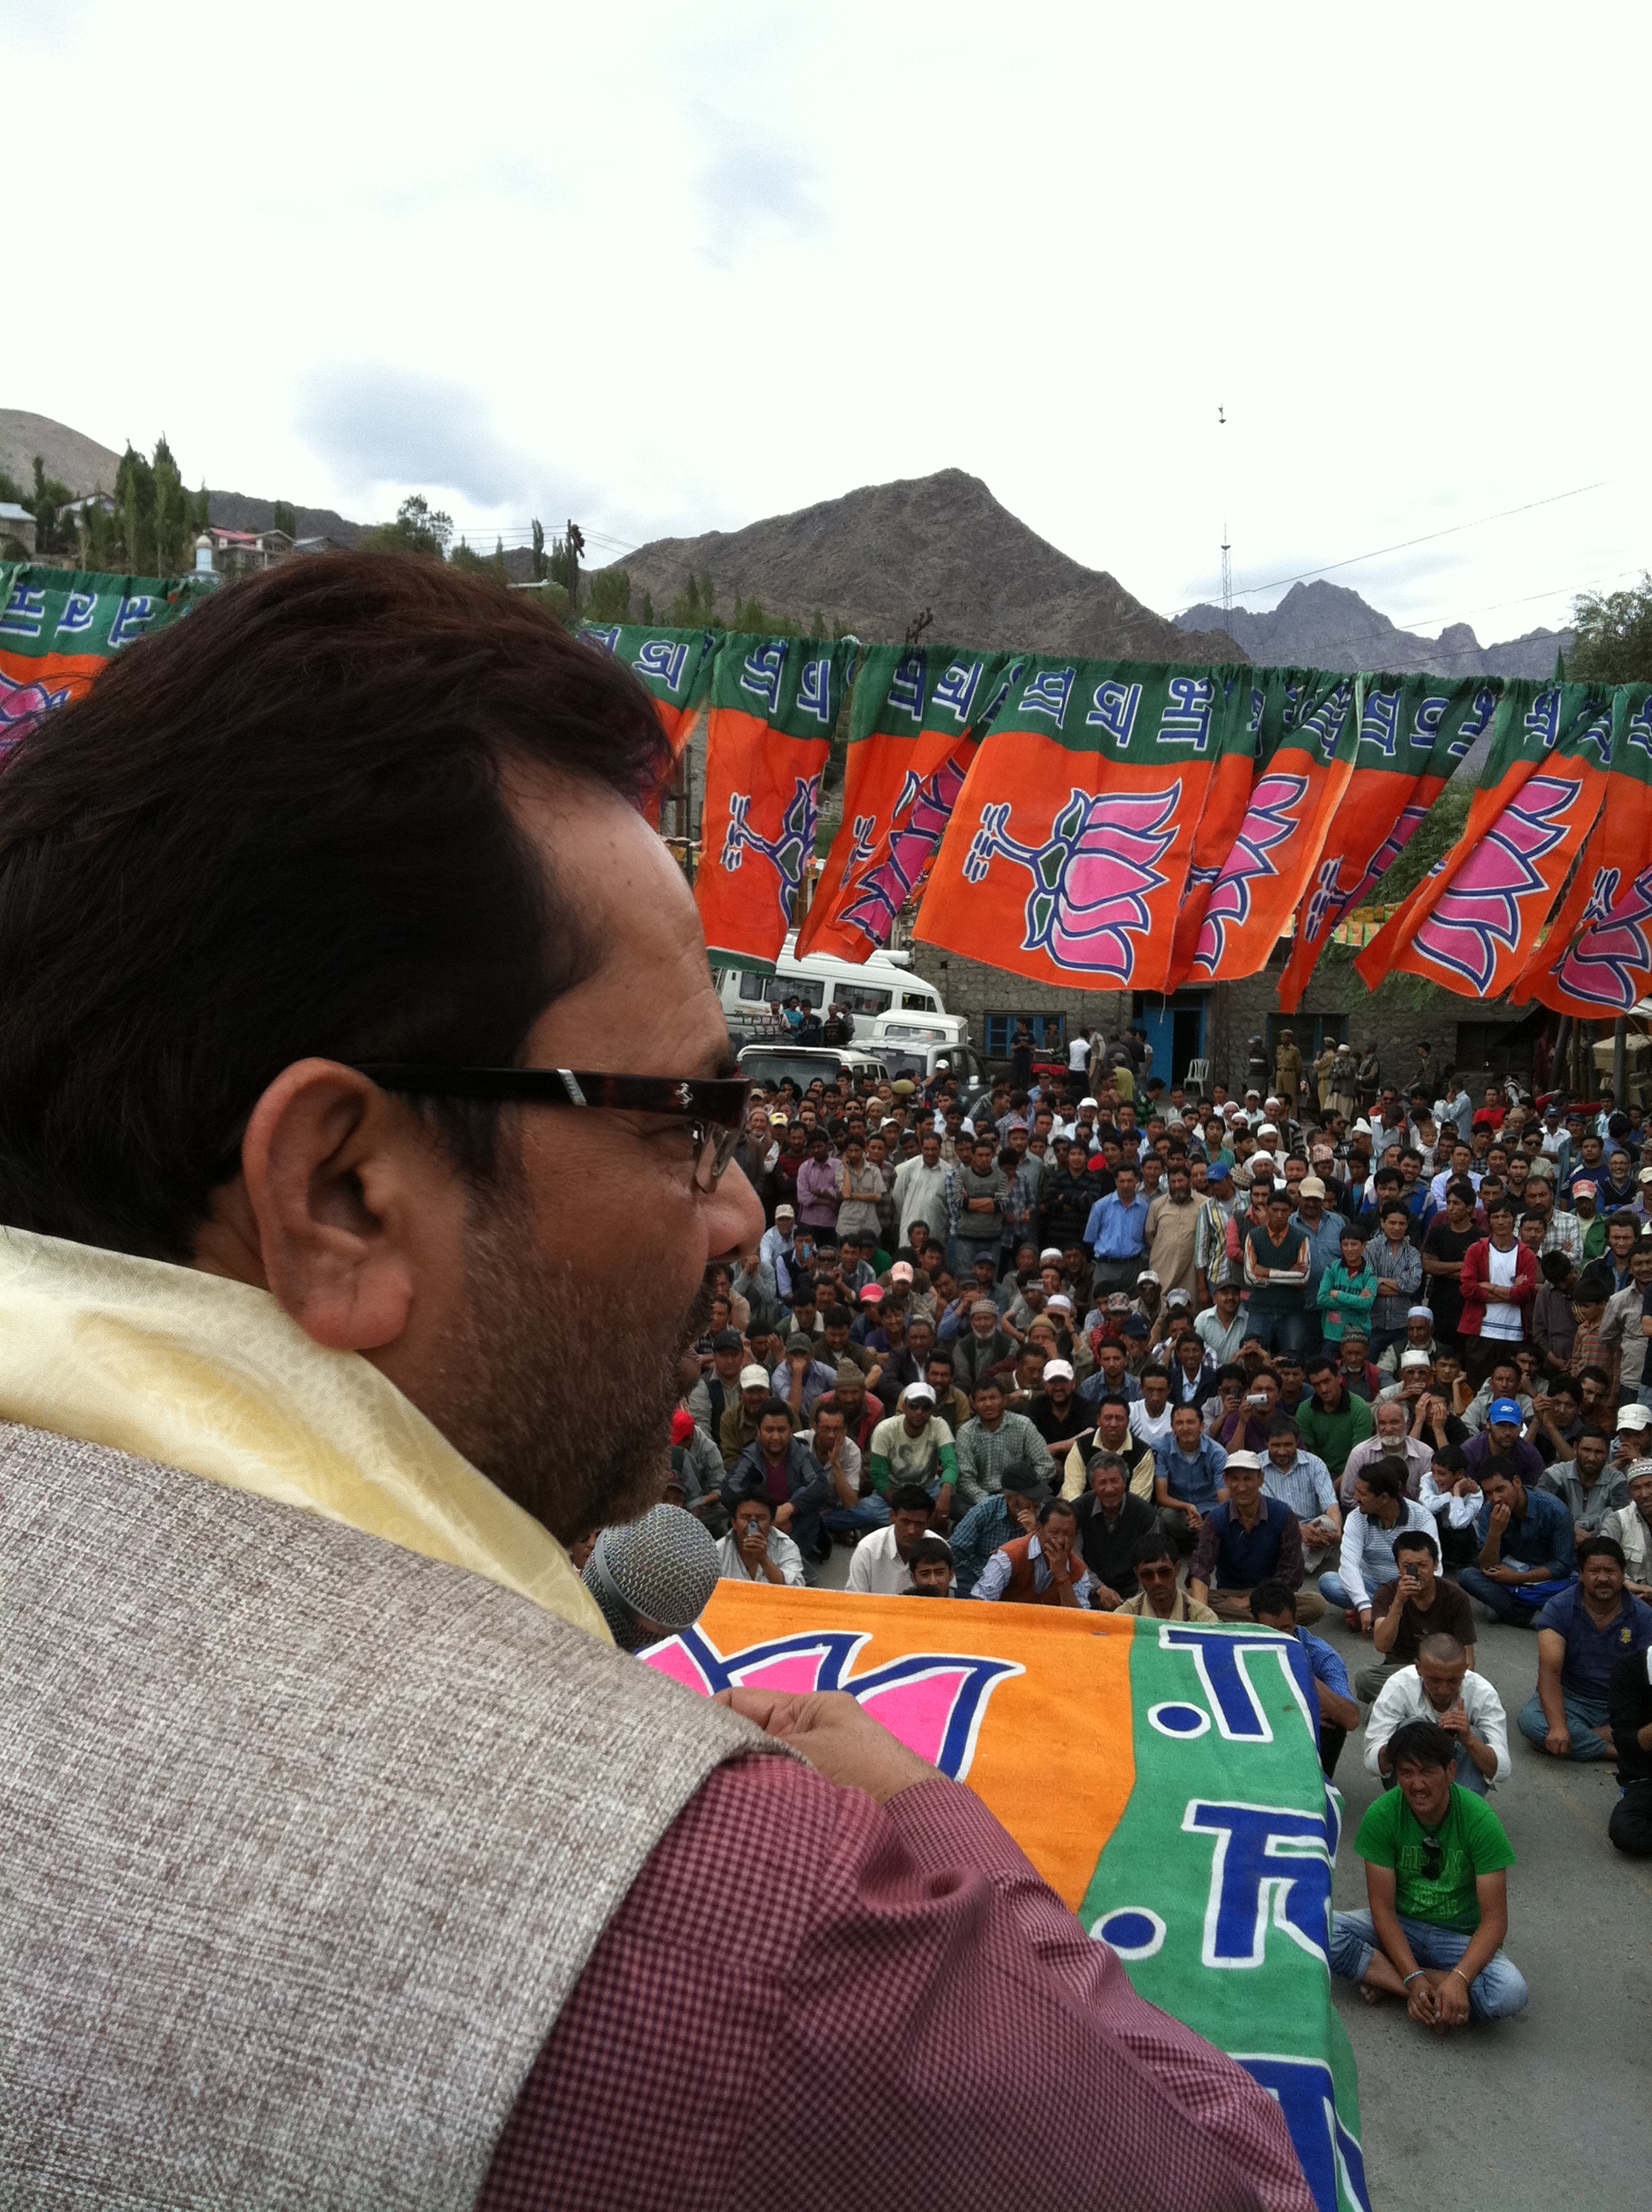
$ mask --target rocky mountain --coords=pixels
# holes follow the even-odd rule
[[[274,527],[274,501],[242,494],[209,488],[209,514],[215,526],[238,531],[258,532]],[[294,505],[299,538],[325,536],[344,548],[353,548],[367,526],[348,520],[333,510]]]
[[[112,493],[120,455],[69,427],[27,410],[0,408],[0,469],[25,488],[32,482],[34,456],[41,457],[46,477],[68,485],[76,497],[99,489]]]
[[[1482,674],[1545,679],[1553,672],[1557,649],[1570,653],[1575,633],[1540,629],[1510,641],[1481,647],[1469,624],[1450,624],[1436,640],[1400,629],[1350,588],[1316,580],[1294,585],[1277,607],[1262,614],[1236,609],[1230,618],[1230,632],[1254,663],[1400,673],[1426,672],[1450,676]],[[1224,618],[1220,607],[1203,603],[1176,617],[1178,623],[1193,633],[1221,627]]]
[[[899,641],[921,611],[932,612],[931,638],[964,645],[1195,663],[1239,658],[1228,637],[1177,626],[1135,599],[1110,574],[1086,568],[1040,537],[997,501],[983,481],[951,468],[925,477],[865,487],[795,513],[757,521],[738,531],[653,541],[624,557],[635,611],[648,592],[659,617],[693,574],[712,576],[720,615],[731,616],[736,597],[756,597],[766,609],[810,621],[815,613],[867,641]]]

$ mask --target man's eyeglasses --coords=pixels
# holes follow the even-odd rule
[[[752,1084],[747,1077],[676,1079],[562,1069],[461,1067],[418,1063],[365,1063],[355,1069],[388,1091],[431,1097],[465,1097],[501,1103],[624,1111],[668,1116],[687,1124],[695,1147],[694,1182],[702,1192],[713,1190],[728,1165],[744,1129]]]

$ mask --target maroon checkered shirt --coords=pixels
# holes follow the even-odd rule
[[[477,2203],[485,2212],[890,2212],[890,2208],[1128,2208],[1128,2212],[1314,2212],[1278,2106],[1227,2057],[1134,1994],[1120,1960],[1084,1931],[969,1789],[937,1777],[880,1805],[792,1761],[765,1756],[720,1766],[660,1841],[604,1934],[522,2087]]]

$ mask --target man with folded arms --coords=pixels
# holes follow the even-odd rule
[[[1116,2202],[1119,2172],[1146,2173],[1165,2206],[1309,2208],[1278,2108],[1234,2063],[1145,2002],[969,1790],[942,1778],[848,1698],[738,1692],[714,1705],[618,1653],[563,1547],[647,1510],[664,1486],[682,1353],[705,1333],[707,1267],[750,1248],[761,1212],[732,1156],[746,1115],[689,887],[642,811],[669,761],[653,705],[630,672],[512,594],[435,563],[331,554],[226,587],[15,739],[0,816],[0,1845],[8,2048],[0,2200],[27,2212],[73,2186],[87,2203],[410,2203],[428,2211],[797,2206],[800,2175],[815,2203]],[[959,2021],[993,2021],[964,2109],[932,2092],[954,2069]],[[817,2052],[807,2097],[776,2130],[771,2084],[800,2047]],[[884,2053],[884,2097],[845,2128],[868,2049]],[[708,2103],[705,2054],[734,2021],[741,2054]],[[641,1278],[613,1266],[640,1218],[651,1256]],[[640,1559],[672,1598],[671,1549]]]

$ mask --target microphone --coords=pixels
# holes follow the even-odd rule
[[[716,1541],[700,1521],[680,1507],[660,1504],[634,1522],[603,1528],[583,1571],[583,1581],[604,1616],[619,1649],[629,1652],[690,1626],[703,1610],[720,1577]]]

